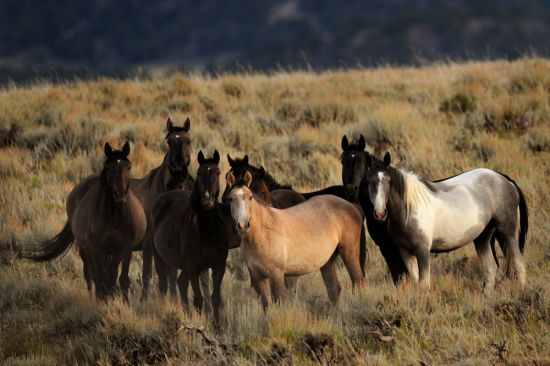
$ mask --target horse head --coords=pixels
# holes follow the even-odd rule
[[[253,179],[251,173],[247,171],[245,172],[242,183],[237,183],[234,175],[230,170],[226,177],[228,185],[232,188],[229,194],[229,198],[231,209],[231,214],[236,223],[237,231],[242,235],[247,234],[250,229],[251,207],[251,203],[254,196],[250,188]]]
[[[201,206],[205,209],[212,209],[218,200],[220,189],[220,184],[219,180],[220,170],[218,166],[220,160],[220,156],[217,150],[215,150],[212,158],[205,158],[205,157],[201,150],[198,154],[198,160],[199,166],[197,174],[197,181],[196,183]]]
[[[103,170],[101,175],[104,181],[111,191],[113,198],[115,202],[126,202],[128,194],[130,178],[131,162],[127,159],[130,152],[130,146],[128,142],[126,142],[121,150],[113,150],[110,144],[107,142],[104,147],[106,159]]]
[[[189,166],[191,158],[191,140],[189,135],[190,123],[189,117],[186,119],[182,127],[174,126],[170,118],[167,119],[167,130],[166,141],[168,145],[168,152],[165,159],[171,174],[175,175],[183,173],[187,173],[187,167]]]
[[[350,199],[356,199],[358,195],[360,184],[364,181],[367,168],[366,155],[365,149],[366,145],[365,139],[363,135],[361,135],[358,141],[350,144],[345,134],[342,139],[341,146],[343,151],[340,158],[342,165],[342,183],[347,194]]]
[[[390,170],[391,156],[387,151],[383,159],[383,160],[376,159],[366,152],[366,157],[368,168],[366,175],[366,179],[368,186],[369,198],[374,208],[373,214],[375,219],[380,222],[384,221],[387,217],[387,203],[389,198],[391,178]]]

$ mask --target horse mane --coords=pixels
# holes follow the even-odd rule
[[[270,192],[277,189],[292,189],[291,185],[282,184],[275,179],[271,174],[264,170],[263,176],[261,176],[261,168],[250,164],[245,165],[249,170],[253,177],[254,178],[263,180],[267,186]],[[236,164],[240,164],[244,165],[243,159],[236,158],[234,160]]]
[[[407,221],[411,211],[412,210],[418,207],[429,203],[429,190],[431,190],[424,179],[409,171],[392,169],[399,174],[402,178],[397,180],[401,182],[401,196],[405,202],[406,210],[406,219]],[[392,175],[392,182],[394,178]]]

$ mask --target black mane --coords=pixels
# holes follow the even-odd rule
[[[264,181],[270,191],[278,189],[292,189],[291,185],[287,185],[279,183],[272,175],[260,167],[257,167],[250,164],[245,164],[244,159],[235,158],[234,161],[234,165],[240,165],[244,169],[249,170],[252,175],[254,179],[260,179]]]

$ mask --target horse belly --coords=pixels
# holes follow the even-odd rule
[[[338,244],[338,240],[331,238],[325,238],[311,243],[289,243],[285,274],[295,276],[305,275],[319,269],[327,263],[334,253]]]
[[[447,209],[435,216],[436,221],[434,227],[432,250],[450,250],[458,248],[470,242],[480,235],[486,226],[488,221],[480,211],[476,207],[462,208],[451,207]]]

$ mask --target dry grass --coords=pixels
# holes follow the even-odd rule
[[[214,78],[177,74],[165,79],[81,82],[58,85],[40,84],[24,88],[11,87],[0,92],[0,360],[8,365],[99,364],[159,363],[164,364],[313,364],[319,362],[342,364],[493,364],[497,363],[542,364],[550,363],[550,250],[547,243],[550,230],[550,60],[526,59],[514,62],[471,62],[460,64],[439,64],[418,68],[390,68],[314,73],[228,75]],[[101,166],[102,142],[132,141],[133,174],[140,177],[160,162],[163,154],[163,128],[167,115],[180,122],[189,115],[195,153],[199,148],[237,156],[248,153],[253,163],[261,163],[279,179],[306,190],[340,182],[339,146],[342,133],[366,135],[370,151],[380,153],[391,149],[399,165],[435,179],[480,166],[502,171],[515,178],[524,190],[530,207],[531,228],[526,247],[528,287],[520,291],[510,280],[502,280],[491,297],[480,295],[481,275],[474,249],[467,248],[433,258],[433,289],[426,295],[406,286],[396,289],[391,283],[379,252],[370,244],[366,291],[352,295],[344,270],[339,275],[345,285],[339,307],[330,307],[319,274],[303,277],[297,298],[282,306],[274,306],[264,315],[247,282],[238,279],[237,253],[231,253],[232,265],[223,285],[225,326],[216,333],[204,316],[183,314],[179,305],[157,299],[139,305],[141,256],[136,254],[132,267],[132,307],[117,302],[98,304],[86,294],[79,258],[72,252],[59,261],[38,266],[17,260],[15,242],[53,236],[65,221],[64,201],[74,184]],[[206,347],[199,333],[179,329],[182,324],[205,325],[208,333],[226,346]]]

